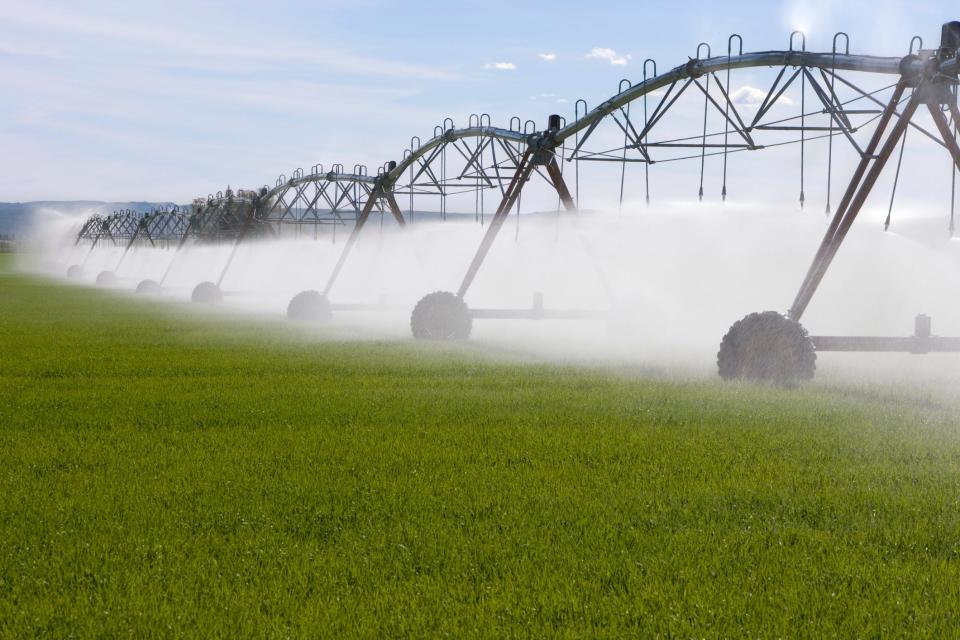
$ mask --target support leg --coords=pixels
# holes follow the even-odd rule
[[[531,151],[527,149],[518,164],[517,169],[490,224],[457,292],[457,297],[462,298],[466,294],[495,239],[504,223],[509,212],[522,190],[523,185],[529,177],[534,166],[531,160]]]
[[[909,102],[877,156],[873,155],[889,125],[905,87],[902,82],[897,88],[883,115],[860,163],[846,191],[788,314],[791,319],[799,321],[817,288],[885,165],[903,134],[919,104],[918,92]]]
[[[572,197],[566,185],[555,157],[547,164],[547,171],[552,183],[565,207],[566,211],[576,211],[576,206]]]
[[[164,284],[189,236],[191,230],[195,225],[195,223],[198,218],[197,216],[191,216],[189,221],[179,242],[173,256],[170,261],[159,283],[160,287]]]
[[[253,223],[258,209],[258,204],[253,204],[246,218],[239,234],[233,246],[228,259],[216,283],[217,287],[221,287],[223,281],[234,259],[239,247]]]
[[[960,148],[953,132],[946,117],[940,109],[935,104],[927,104],[928,108],[948,150],[951,155],[958,170],[960,170]],[[956,104],[952,103],[949,106],[954,119],[960,116],[960,109],[958,109]]]
[[[137,229],[126,246],[113,272],[117,272],[121,266],[130,250],[140,234],[143,227],[142,223],[138,225]]]
[[[362,229],[366,223],[373,208],[377,201],[383,195],[379,187],[371,192],[365,205],[357,219],[354,227],[343,249],[322,293],[324,297],[328,296],[338,277]],[[397,216],[399,212],[399,206],[393,215]],[[392,199],[392,195],[388,199],[388,203]],[[399,221],[403,224],[401,215]],[[390,208],[393,209],[394,201]]]
[[[405,227],[406,223],[399,206],[392,191],[385,191],[384,196],[391,212],[400,227]]]

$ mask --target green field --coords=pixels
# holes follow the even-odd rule
[[[797,391],[726,385],[711,381],[665,381],[595,369],[498,361],[479,346],[322,340],[272,321],[232,319],[5,272],[0,283],[0,637],[438,637],[752,637],[955,636],[960,628],[960,406],[950,398],[819,382]]]

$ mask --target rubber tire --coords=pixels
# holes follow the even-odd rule
[[[410,324],[412,333],[415,339],[438,340],[464,340],[469,337],[472,327],[472,318],[468,307],[463,299],[450,292],[442,291],[436,291],[425,296],[420,300],[412,311]]]
[[[117,278],[114,272],[107,270],[101,272],[97,275],[96,282],[96,286],[109,287],[116,286]]]
[[[136,288],[136,293],[143,295],[157,295],[161,293],[161,287],[159,283],[154,280],[146,279],[139,283]]]
[[[790,319],[774,310],[750,314],[733,324],[722,340],[717,357],[719,376],[726,380],[744,380],[770,382],[785,386],[793,386],[813,378],[816,367],[816,352],[805,328],[798,322]]]
[[[332,316],[331,308],[326,296],[315,290],[307,290],[299,293],[291,299],[287,309],[287,316],[289,320],[297,322],[314,323],[328,321]]]
[[[83,267],[79,265],[72,265],[68,268],[66,276],[70,279],[75,280],[79,280],[83,278],[85,274]]]
[[[212,282],[207,281],[199,284],[192,290],[191,299],[194,303],[214,305],[222,303],[223,299],[223,295],[218,285]]]

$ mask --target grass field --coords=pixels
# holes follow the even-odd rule
[[[598,369],[497,362],[478,347],[327,341],[260,320],[239,321],[5,272],[0,258],[0,515],[0,636],[395,637],[750,637],[955,636],[960,625],[960,430],[956,401],[926,394],[814,384],[798,391],[638,378]]]

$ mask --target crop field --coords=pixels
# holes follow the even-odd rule
[[[508,361],[477,344],[438,345],[329,338],[258,318],[239,319],[16,274],[9,256],[0,260],[0,637],[355,637],[754,637],[951,636],[960,623],[960,402],[935,394],[821,381],[797,390],[723,384],[708,379],[666,380],[606,369]]]

